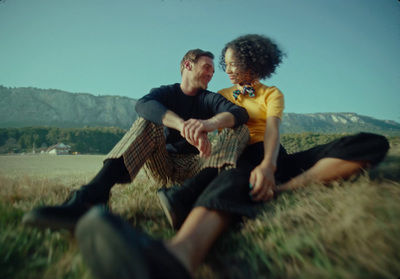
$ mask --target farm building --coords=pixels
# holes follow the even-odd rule
[[[62,143],[58,143],[58,144],[52,146],[48,148],[47,153],[53,155],[64,155],[69,154],[70,148],[70,146]]]

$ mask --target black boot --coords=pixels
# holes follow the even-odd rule
[[[58,206],[45,206],[36,208],[25,214],[22,220],[22,224],[40,228],[50,228],[56,230],[65,229],[73,231],[78,220],[82,216],[95,204],[101,204],[97,201],[91,200],[87,190],[82,187],[80,190],[76,190],[70,193],[69,197],[67,198],[65,202]],[[108,203],[105,199],[104,204]]]
[[[124,279],[190,279],[192,278],[185,266],[167,249],[163,242],[154,239],[134,228],[120,217],[104,211],[100,208],[94,207],[79,220],[75,233],[79,247],[85,261],[92,272],[93,277],[99,279],[119,278]]]
[[[192,208],[197,199],[208,185],[218,174],[218,169],[214,168],[206,168],[193,178],[187,180],[181,185],[175,185],[170,188],[163,187],[158,190],[158,196],[160,203],[167,218],[173,229],[179,230]]]
[[[94,205],[103,205],[107,208],[111,189],[114,184],[121,181],[127,174],[122,158],[115,160],[107,160],[103,167],[93,180],[88,184],[83,186],[78,190],[74,190],[64,202],[58,206],[46,206],[36,208],[24,215],[22,220],[22,224],[30,226],[42,228],[61,229],[65,229],[73,231],[78,220]]]

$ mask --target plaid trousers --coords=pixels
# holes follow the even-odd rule
[[[143,167],[147,175],[153,178],[156,182],[164,184],[180,184],[185,180],[194,176],[202,169],[210,167],[222,169],[235,168],[237,159],[247,145],[249,138],[249,132],[247,126],[243,125],[235,128],[227,128],[222,130],[212,142],[212,154],[207,158],[202,158],[197,154],[179,154],[169,153],[166,148],[163,126],[158,124],[153,123],[142,118],[138,118],[134,123],[130,129],[124,136],[106,156],[104,160],[111,159],[117,159],[122,156],[130,177],[131,182],[135,178],[140,169]]]

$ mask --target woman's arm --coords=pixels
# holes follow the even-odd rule
[[[273,197],[273,191],[275,187],[275,183],[274,174],[276,170],[277,159],[278,157],[280,145],[279,138],[280,140],[279,128],[281,121],[277,116],[271,116],[267,118],[265,134],[264,135],[264,158],[262,162],[251,172],[250,181],[250,187],[253,189],[249,192],[255,201],[267,201]]]

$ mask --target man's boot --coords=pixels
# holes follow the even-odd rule
[[[128,174],[122,158],[108,160],[104,163],[103,167],[90,183],[81,187],[79,190],[72,191],[69,196],[61,205],[53,206],[46,206],[34,208],[33,210],[25,214],[22,220],[22,224],[40,228],[50,228],[55,230],[62,229],[73,231],[77,222],[89,209],[95,205],[103,205],[107,208],[110,195],[110,191],[114,184],[125,180]]]

